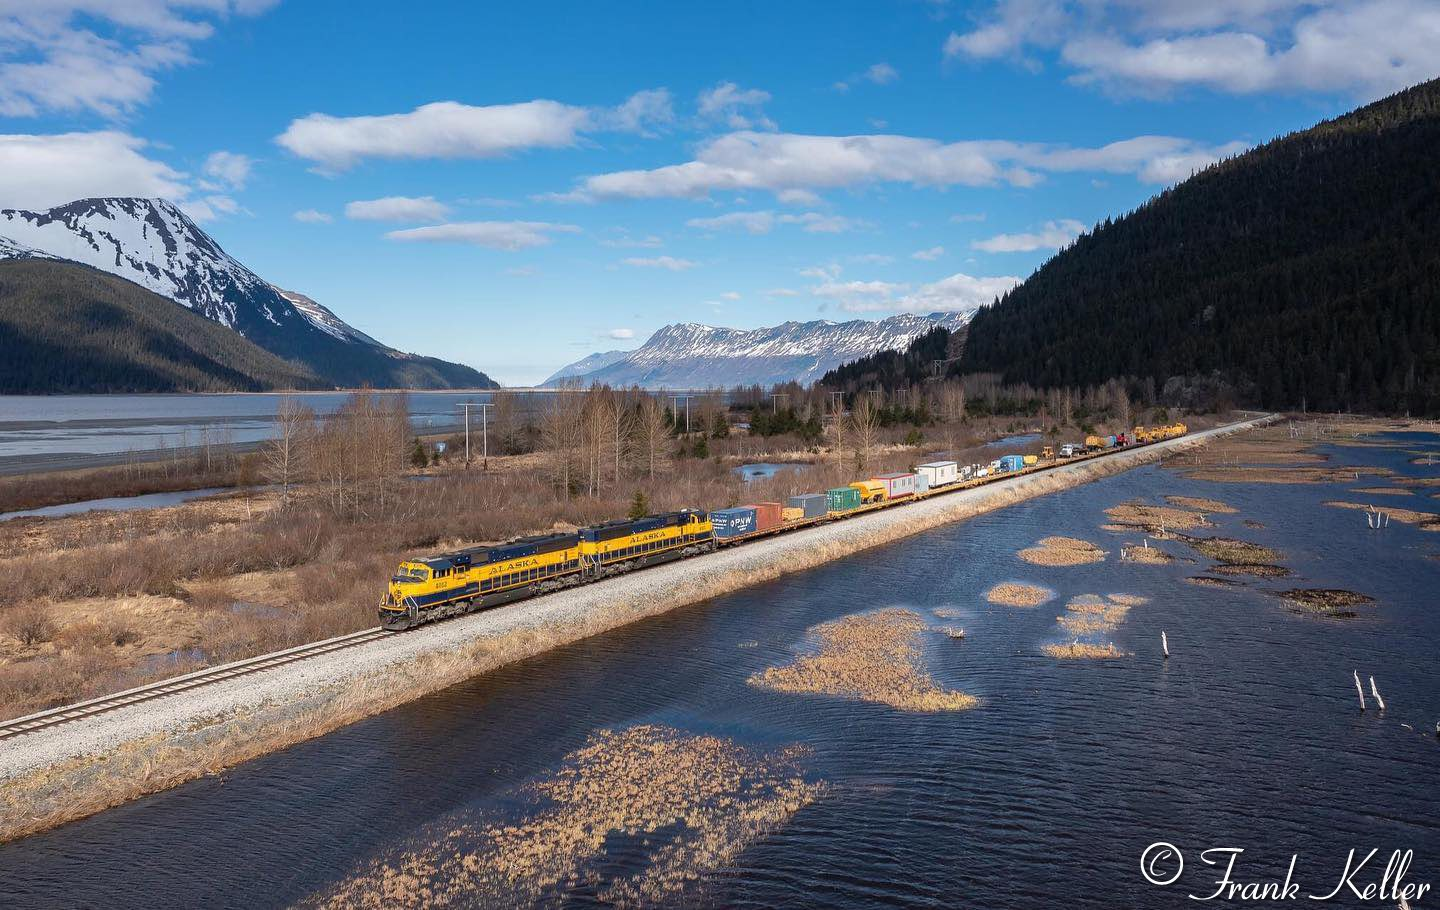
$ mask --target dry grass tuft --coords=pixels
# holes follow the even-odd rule
[[[1187,582],[1198,586],[1222,588],[1226,588],[1243,586],[1243,583],[1233,579],[1212,577],[1211,576],[1200,575],[1185,578]]]
[[[750,677],[749,684],[779,692],[834,695],[858,700],[889,705],[901,710],[919,712],[958,711],[975,707],[979,700],[963,692],[944,690],[923,670],[918,637],[926,625],[913,611],[895,608],[872,613],[850,616],[814,627],[811,631],[819,638],[819,652],[798,658],[790,664],[767,669]]]
[[[1388,515],[1390,519],[1404,523],[1417,525],[1426,530],[1435,530],[1440,531],[1440,514],[1428,512],[1410,510],[1388,506],[1384,506],[1378,510]],[[1337,508],[1368,511],[1377,511],[1371,504],[1339,501],[1326,501],[1325,505]]]
[[[27,602],[6,610],[3,615],[4,632],[14,638],[27,648],[53,640],[57,632],[57,627],[50,606],[41,602]]]
[[[1375,600],[1367,595],[1340,589],[1294,589],[1281,592],[1277,595],[1285,600],[1293,612],[1328,618],[1353,618],[1358,615],[1352,607],[1373,604]]]
[[[1350,493],[1368,495],[1405,496],[1415,496],[1414,491],[1400,487],[1362,487],[1350,489]]]
[[[1056,592],[1038,585],[1010,582],[1004,582],[994,586],[984,595],[990,603],[1019,607],[1035,607],[1054,598]]]
[[[1165,497],[1166,501],[1180,508],[1203,512],[1221,514],[1234,514],[1239,511],[1231,506],[1216,499],[1179,495],[1169,495]]]
[[[1106,509],[1106,513],[1116,525],[1132,528],[1141,528],[1154,532],[1165,530],[1185,530],[1212,525],[1201,512],[1186,509],[1153,505],[1135,501],[1130,501]]]
[[[1123,561],[1141,564],[1167,564],[1173,561],[1174,557],[1167,552],[1159,548],[1146,545],[1132,545],[1121,548],[1121,557]]]
[[[1077,640],[1068,643],[1058,644],[1047,644],[1042,647],[1042,652],[1051,657],[1061,659],[1100,659],[1123,658],[1132,655],[1112,643],[1094,644],[1084,643]]]
[[[1071,566],[1101,562],[1105,557],[1105,551],[1094,544],[1084,540],[1059,536],[1051,536],[1043,539],[1034,547],[1021,550],[1017,555],[1022,559],[1032,564],[1051,566]]]
[[[1102,640],[1109,635],[1126,619],[1131,608],[1148,602],[1148,598],[1139,595],[1111,594],[1105,597],[1097,595],[1084,595],[1074,598],[1067,604],[1066,612],[1057,618],[1057,624],[1070,641],[1043,645],[1041,651],[1050,656],[1064,659],[1109,658],[1130,656],[1111,641]]]
[[[526,804],[516,817],[445,823],[415,846],[369,866],[308,903],[313,906],[366,908],[535,905],[554,902],[554,892],[582,880],[595,883],[605,904],[650,906],[693,899],[698,879],[728,864],[753,842],[784,825],[797,811],[823,795],[825,785],[807,782],[800,773],[798,748],[763,754],[718,737],[688,734],[668,727],[644,725],[621,732],[602,730],[569,755],[554,774],[531,784],[520,794]],[[638,873],[606,880],[606,867],[619,839],[642,852],[643,867]]]
[[[1246,576],[1268,578],[1287,577],[1292,573],[1287,567],[1277,565],[1258,563],[1227,563],[1214,566],[1209,571],[1217,575],[1236,576]]]
[[[1279,551],[1254,543],[1236,539],[1220,537],[1196,537],[1180,535],[1179,539],[1204,556],[1218,562],[1233,565],[1273,564],[1283,561],[1284,555]]]

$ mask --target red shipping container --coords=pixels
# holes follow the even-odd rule
[[[756,531],[765,531],[780,526],[783,520],[783,504],[778,502],[763,502],[747,506],[754,509],[756,513]]]

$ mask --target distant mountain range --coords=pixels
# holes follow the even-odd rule
[[[225,252],[179,208],[166,200],[119,197],[84,199],[41,212],[10,209],[0,210],[0,260],[49,258],[83,264],[119,276],[238,333],[243,338],[299,368],[291,372],[315,377],[322,384],[345,387],[422,388],[495,387],[494,381],[470,367],[394,350],[348,325],[327,308],[301,294],[275,288]],[[63,321],[68,314],[56,311],[51,318]]]
[[[1074,242],[971,322],[959,370],[1002,373],[1007,380],[1041,386],[1086,386],[1123,376],[1144,382],[1176,402],[1193,393],[1274,409],[1440,414],[1440,80],[1432,80],[1307,130],[1285,136],[1211,167]]]
[[[839,365],[885,350],[904,350],[912,340],[938,326],[954,331],[965,325],[974,313],[903,314],[879,320],[787,322],[773,327],[745,330],[686,323],[668,325],[655,332],[640,348],[630,352],[613,351],[595,354],[562,368],[542,384],[550,387],[566,381],[652,388],[699,388],[757,384],[767,386],[789,382],[812,383]]]

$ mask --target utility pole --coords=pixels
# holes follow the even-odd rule
[[[790,393],[774,393],[772,396],[773,407],[774,407],[773,413],[778,415],[778,403],[779,399],[784,398],[788,400]]]
[[[691,433],[690,416],[691,411],[690,403],[692,396],[688,396],[672,395],[672,411],[678,421],[678,402],[682,399],[686,401],[685,424],[685,435],[687,436]]]
[[[482,408],[482,449],[483,455],[482,470],[488,470],[488,409],[492,407],[492,403],[480,403],[466,402],[455,405],[464,410],[465,428],[465,463],[467,470],[471,463],[470,408],[477,407]]]
[[[482,411],[482,471],[488,472],[488,411],[493,405],[487,402],[478,405]]]
[[[842,435],[843,425],[843,393],[839,391],[833,391],[829,393],[832,401],[833,419],[835,427],[837,465],[843,465],[843,439]]]

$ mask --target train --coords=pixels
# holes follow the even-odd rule
[[[1039,455],[1009,454],[987,465],[939,461],[919,465],[914,471],[883,473],[826,491],[792,496],[785,503],[766,502],[710,511],[687,509],[601,523],[572,532],[545,534],[408,560],[399,564],[378,607],[380,626],[389,631],[402,631],[433,621],[474,612],[669,561],[701,555],[762,537],[836,520],[988,482],[994,477],[1045,470],[1063,461],[1097,457],[1119,447],[1157,442],[1187,434],[1188,427],[1180,423],[1155,428],[1135,427],[1131,434],[1087,438],[1084,444],[1061,444],[1058,459],[1049,445]]]

